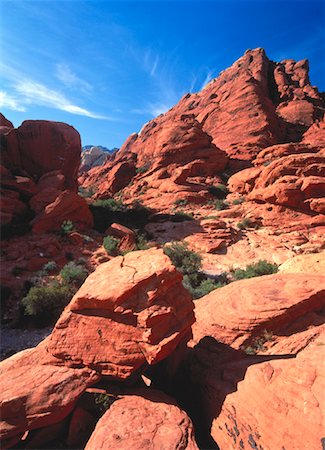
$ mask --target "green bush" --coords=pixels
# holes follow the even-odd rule
[[[248,218],[244,218],[243,220],[237,223],[237,227],[241,230],[252,227],[253,225],[252,220]]]
[[[92,205],[96,207],[101,207],[111,211],[125,211],[126,207],[121,200],[117,200],[113,198],[108,198],[110,199],[100,199],[93,202]]]
[[[265,260],[261,260],[256,263],[247,266],[246,269],[239,269],[235,270],[233,275],[236,281],[237,280],[249,278],[265,275],[276,273],[278,270],[278,266],[275,264],[269,263],[269,262]]]
[[[120,242],[120,240],[111,236],[106,236],[103,241],[103,245],[107,253],[112,256],[116,256],[118,253],[118,249]]]
[[[200,255],[195,252],[188,249],[188,244],[185,242],[173,242],[172,244],[164,247],[164,252],[171,260],[174,266],[180,270],[184,274],[191,274],[198,271],[201,267],[201,263],[202,259]]]
[[[95,193],[96,191],[97,190],[91,187],[88,189],[83,188],[85,187],[79,186],[78,189],[78,193],[81,197],[86,198],[91,198]]]
[[[150,164],[148,163],[145,164],[137,168],[136,169],[136,173],[138,174],[142,174],[146,172],[150,169]]]
[[[73,231],[74,231],[75,228],[73,222],[70,220],[66,220],[62,222],[61,229],[60,231],[63,236],[68,234]]]
[[[49,273],[47,272],[51,272],[57,269],[57,267],[58,267],[56,262],[54,261],[48,261],[47,263],[43,265],[42,269],[43,271]]]
[[[44,326],[56,320],[64,307],[68,304],[74,293],[68,286],[55,282],[45,286],[32,287],[27,294],[22,300],[22,304],[26,315],[34,317],[38,325]]]
[[[206,295],[212,291],[216,289],[224,286],[225,284],[221,283],[217,283],[210,279],[204,279],[198,282],[199,278],[198,276],[196,280],[192,278],[194,277],[189,277],[188,275],[184,275],[183,284],[185,288],[189,291],[194,299],[197,299],[202,297]]]
[[[165,245],[164,252],[171,260],[174,265],[183,275],[183,285],[191,294],[194,299],[199,298],[224,285],[226,283],[217,283],[212,280],[207,278],[204,274],[200,272],[202,259],[200,255],[195,252],[188,249],[188,244],[185,242],[175,242],[170,245]]]
[[[238,198],[234,200],[233,201],[233,205],[237,205],[242,204],[245,200],[245,198],[243,197],[239,197],[241,198]]]
[[[219,183],[217,184],[208,188],[208,192],[212,195],[220,199],[224,199],[228,193],[229,192],[227,186],[223,184]]]
[[[137,232],[136,235],[136,249],[139,250],[144,250],[149,249],[148,241],[145,235],[146,234],[144,234]]]
[[[215,207],[215,209],[221,211],[219,210],[224,210],[228,208],[229,207],[229,203],[226,201],[222,199],[217,199],[208,203]]]
[[[188,205],[188,200],[186,199],[178,199],[176,200],[175,200],[174,204],[176,207],[180,206],[184,206]]]
[[[76,263],[71,261],[63,267],[63,268],[60,272],[60,276],[64,282],[69,284],[71,283],[79,287],[85,280],[86,279],[88,275],[88,271],[81,265],[76,264]]]

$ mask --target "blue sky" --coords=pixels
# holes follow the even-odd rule
[[[40,119],[62,121],[71,124],[80,132],[83,144],[103,145],[110,148],[121,145],[130,133],[139,131],[144,123],[174,105],[184,93],[198,91],[212,78],[229,66],[249,48],[264,47],[269,58],[279,61],[285,58],[298,59],[308,58],[310,62],[310,76],[312,84],[317,85],[321,91],[325,91],[325,2],[294,0],[284,2],[267,0],[207,1],[203,0],[161,1],[140,1],[20,0],[0,0],[0,111],[17,126],[25,119]]]

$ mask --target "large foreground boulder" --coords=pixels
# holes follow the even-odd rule
[[[102,264],[89,277],[73,298],[57,323],[51,335],[48,346],[49,352],[69,365],[85,366],[116,379],[126,379],[141,368],[158,362],[168,356],[182,340],[186,342],[190,335],[191,326],[194,321],[193,303],[189,294],[182,285],[182,275],[177,271],[163,251],[155,248],[150,250],[133,252],[117,257],[106,263]]]
[[[115,402],[99,421],[92,435],[85,448],[87,450],[100,450],[113,449],[120,450],[128,448],[134,450],[159,450],[163,449],[194,450],[198,449],[194,439],[193,427],[191,421],[185,412],[178,407],[173,399],[160,392],[152,390],[140,390],[133,395],[129,395]]]

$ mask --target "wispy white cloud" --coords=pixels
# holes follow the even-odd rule
[[[20,94],[22,102],[50,107],[78,115],[81,115],[96,119],[108,119],[106,117],[93,113],[86,109],[73,104],[60,92],[50,89],[44,85],[30,80],[23,80],[18,82],[14,85],[14,89]]]
[[[26,111],[26,108],[21,104],[20,103],[18,99],[12,96],[11,96],[4,91],[0,91],[0,108],[7,108],[14,111],[22,112]]]
[[[162,102],[157,102],[155,103],[147,103],[144,107],[140,108],[132,109],[130,112],[133,114],[145,115],[149,115],[153,117],[153,118],[168,111],[174,104],[174,103],[168,104],[170,103]]]
[[[68,64],[62,63],[58,63],[60,64],[56,64],[56,76],[65,86],[82,90],[84,92],[90,92],[93,88],[91,84],[77,76],[71,69]]]
[[[73,114],[84,116],[96,119],[113,120],[112,118],[95,113],[79,106],[70,101],[63,93],[58,90],[52,89],[43,84],[26,77],[18,71],[0,62],[0,73],[2,77],[9,81],[7,92],[3,91],[0,96],[1,106],[18,111],[26,111],[28,107],[32,105],[43,106],[60,110]]]

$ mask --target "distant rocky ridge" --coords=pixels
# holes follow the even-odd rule
[[[109,149],[105,147],[101,146],[94,146],[89,145],[82,147],[81,157],[81,161],[79,169],[79,173],[87,172],[89,170],[94,167],[100,166],[105,164],[106,162],[110,160],[111,155],[118,151],[118,148]]]

